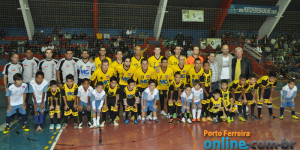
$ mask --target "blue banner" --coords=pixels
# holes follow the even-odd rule
[[[259,15],[272,16],[276,16],[278,12],[278,7],[276,6],[265,6],[249,5],[231,4],[229,10],[228,9],[228,14],[233,14],[250,15]]]

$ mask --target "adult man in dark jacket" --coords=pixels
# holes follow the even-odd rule
[[[245,74],[248,80],[249,75],[252,73],[252,64],[250,60],[248,58],[244,57],[243,56],[243,49],[241,47],[237,47],[235,50],[235,52],[236,58],[233,58],[232,61],[232,80],[236,80],[239,79],[240,74]]]

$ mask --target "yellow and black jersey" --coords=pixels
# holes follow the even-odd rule
[[[215,107],[221,106],[222,102],[222,98],[220,96],[218,100],[215,100],[214,97],[211,97],[210,101],[212,104],[212,108],[217,108]]]
[[[137,84],[137,87],[142,88],[146,88],[148,87],[148,83],[150,79],[155,79],[155,70],[152,68],[148,67],[147,71],[145,73],[142,69],[142,68],[137,69],[133,77],[133,80],[135,80]]]
[[[123,62],[119,64],[117,60],[113,62],[111,62],[113,63],[108,66],[111,67],[113,69],[115,69],[117,66],[122,65],[123,65]]]
[[[195,70],[195,67],[191,67],[188,71],[188,80],[190,84],[191,87],[193,87],[193,82],[196,80],[200,80],[200,78],[203,72],[203,70],[202,66],[198,72]]]
[[[167,68],[167,69],[164,73],[160,67],[159,69],[159,73],[156,72],[157,85],[157,89],[160,90],[169,90],[170,84],[173,81],[174,77],[173,70],[171,68]]]
[[[77,84],[74,83],[72,87],[70,88],[66,85],[68,84],[65,84],[63,85],[62,96],[65,96],[67,101],[71,101],[75,100],[76,95],[77,97],[78,92],[78,88]]]
[[[187,76],[186,78],[188,71],[192,66],[188,64],[186,64],[182,67],[184,68],[179,67],[179,65],[173,65],[172,67],[174,75],[176,72],[180,72],[181,76],[181,82],[182,80],[185,85],[187,82],[187,78],[186,80]]]
[[[59,99],[60,101],[61,97],[61,92],[58,86],[55,92],[52,91],[51,87],[48,87],[47,92],[47,96],[49,101],[52,96],[53,100],[55,99]]]
[[[101,68],[101,67],[97,69],[96,69],[92,75],[91,74],[90,80],[93,81],[94,81],[94,87],[98,82],[102,82],[104,86],[107,85],[109,85],[110,79],[112,76],[116,76],[116,74],[114,70],[115,69],[109,68],[108,69],[105,73],[104,73]]]
[[[223,89],[220,89],[221,93],[221,97],[223,101],[224,101],[226,106],[227,106],[231,105],[231,101],[232,97],[230,92],[228,88],[226,91],[223,91]]]
[[[276,77],[274,82],[270,82],[269,79],[269,77],[267,76],[262,76],[261,78],[257,80],[257,84],[259,84],[259,87],[265,87],[265,89],[269,89],[272,85],[272,87],[276,87],[277,85],[277,81]]]
[[[200,82],[204,84],[205,87],[210,87],[212,75],[212,71],[210,70],[207,72],[203,70],[201,75],[200,76]]]
[[[180,64],[179,63],[179,62],[178,58],[174,55],[173,55],[169,57],[168,60],[168,66],[170,67],[176,65]],[[185,59],[185,64],[187,64],[186,57]]]
[[[255,83],[251,85],[248,79],[246,82],[247,88],[245,89],[245,93],[253,93],[255,89],[256,90],[257,90],[259,86],[259,83],[258,85],[256,81]]]
[[[229,84],[229,88],[231,92],[234,88],[235,92],[236,93],[242,93],[242,91],[248,88],[248,85],[247,84],[243,85],[241,85],[239,84],[239,80],[235,80],[233,81]]]
[[[169,90],[172,91],[176,91],[183,90],[185,86],[184,82],[180,81],[181,82],[177,83],[174,81],[172,82],[171,82]]]
[[[136,71],[137,68],[132,65],[130,67],[128,70],[124,69],[124,65],[120,65],[116,67],[116,70],[118,74],[119,80],[119,85],[125,86],[129,84],[127,82],[128,80],[128,79],[132,78],[132,77]]]
[[[105,88],[105,92],[108,98],[109,97],[114,97],[119,94],[120,94],[119,88],[120,89],[119,85],[115,86],[117,87],[111,88],[111,86],[110,85],[106,85]]]
[[[127,99],[127,101],[130,100],[132,100],[139,96],[138,88],[136,87],[135,87],[131,90],[128,89],[128,87],[127,85],[124,89],[123,94],[124,99]]]
[[[98,58],[95,58],[95,63],[96,69],[101,68],[102,60],[100,60],[100,57],[96,57]],[[109,62],[109,66],[112,62],[111,59],[108,57],[104,58],[107,59]]]
[[[137,68],[140,68],[141,64],[141,60],[145,57],[141,56],[140,59],[137,59],[134,55],[131,59],[131,65],[132,65]]]
[[[162,60],[163,56],[161,56],[158,58],[154,57],[156,56],[152,56],[148,59],[149,67],[150,67],[154,69],[157,69],[155,68],[160,66],[159,65],[161,62],[161,58]]]

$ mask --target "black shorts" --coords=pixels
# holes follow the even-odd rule
[[[253,95],[252,93],[245,93],[247,101],[252,101],[254,96]]]
[[[74,101],[67,101],[67,106],[68,104],[69,109],[64,111],[64,116],[70,116],[68,115],[78,116],[78,112],[77,109],[74,108]]]
[[[119,95],[119,99],[118,102],[123,104],[123,99],[125,98],[121,96],[124,95],[120,93]],[[121,91],[123,93],[126,86],[124,85],[120,85],[119,91]]]
[[[61,103],[61,99],[59,98],[54,97],[53,100],[53,106],[59,105],[60,107]],[[51,104],[51,100],[49,96],[47,99],[48,106],[52,105]],[[56,100],[57,98],[57,103],[59,104],[56,104]]]
[[[168,98],[168,94],[169,94],[171,93],[167,90],[161,90],[159,91],[160,93],[159,97],[165,99],[163,98]]]
[[[269,99],[271,94],[271,88],[267,89],[265,89],[264,92],[263,99]],[[261,88],[259,88],[259,99],[261,96]]]
[[[210,87],[205,87],[205,89],[209,95],[208,97],[205,93],[204,91],[203,94],[203,100],[202,100],[204,104],[207,103],[209,103],[210,102],[211,94],[209,91],[210,89]]]
[[[116,97],[107,97],[107,105],[110,109],[110,106],[113,106],[114,107],[116,103]]]
[[[127,105],[130,106],[134,106],[136,102],[135,98],[131,98],[133,99],[127,99]]]
[[[241,96],[241,93],[235,93],[235,101],[238,101],[240,96]],[[244,96],[241,97],[243,101],[244,97]]]
[[[178,96],[178,92],[180,91],[173,91],[173,93],[172,100],[173,100],[177,101],[179,97]],[[168,95],[169,99],[171,96],[171,92],[169,92]]]
[[[138,87],[139,95],[141,98],[142,96],[142,94],[146,88],[144,88]]]

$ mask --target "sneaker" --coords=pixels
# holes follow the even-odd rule
[[[62,128],[65,129],[66,128],[68,124],[67,123],[63,123],[63,124]]]
[[[224,122],[228,119],[224,116],[219,117],[223,120],[221,121],[225,121]]]
[[[231,122],[235,121],[234,120],[233,116],[232,118],[231,116]]]
[[[192,122],[189,117],[187,120],[187,123],[191,124]]]
[[[207,117],[206,120],[208,121],[212,121],[214,120],[210,117]]]
[[[167,116],[168,120],[170,118],[170,114],[168,112]]]
[[[177,118],[177,114],[175,112],[173,115],[173,118]]]
[[[146,118],[146,120],[150,120],[150,115],[147,115]]]
[[[50,124],[50,125],[49,129],[52,130],[54,129],[54,124]]]
[[[115,120],[117,122],[119,122],[119,116],[117,116]]]
[[[161,115],[166,116],[168,114],[163,110],[159,113],[161,113]]]
[[[246,120],[242,117],[240,115],[239,119],[240,121],[245,122]]]
[[[262,119],[263,117],[263,115],[261,113],[258,117],[258,119]]]
[[[82,127],[83,123],[81,122],[80,124],[79,122],[78,129],[82,129]]]
[[[24,132],[29,132],[29,127],[28,129],[27,125],[24,125],[22,128]]]
[[[92,124],[94,125],[90,128],[97,128],[97,124],[95,123]]]
[[[134,120],[134,124],[138,124],[139,123],[138,120]]]
[[[149,116],[149,119],[152,120],[153,120],[153,116],[152,118],[153,114],[152,116],[153,113],[151,112]]]
[[[277,118],[274,114],[270,114],[269,117],[272,118]]]
[[[34,131],[37,132],[39,131],[39,126],[36,124],[34,128]]]
[[[88,122],[87,125],[90,129],[91,127],[92,126],[94,125],[90,122]]]
[[[213,123],[218,124],[218,120],[219,119],[215,118],[213,119]]]
[[[74,123],[74,129],[78,129],[78,124],[76,123]]]
[[[202,120],[199,118],[198,117],[197,122],[200,122]]]
[[[133,117],[132,115],[131,120],[134,121],[135,119],[134,115]]]
[[[5,127],[5,130],[3,132],[4,135],[8,134],[10,130],[9,127]]]
[[[104,120],[100,125],[100,127],[104,127],[106,123]]]
[[[138,122],[139,121],[141,120],[141,116],[140,114],[137,118]]]
[[[146,123],[146,120],[141,120],[142,125],[143,124]]]
[[[192,119],[192,122],[195,122],[196,120],[197,119]]]
[[[119,126],[119,125],[115,120],[113,123],[114,126]]]
[[[227,122],[230,123],[231,123],[231,121],[230,117],[227,117]]]
[[[279,119],[284,120],[282,119],[284,118],[282,114],[279,118]]]
[[[202,117],[202,122],[207,122],[206,118],[204,117]]]
[[[40,127],[39,131],[44,131],[44,129],[42,125],[38,126]]]
[[[257,119],[257,117],[253,115],[251,115],[250,118],[253,119]]]
[[[155,123],[159,123],[158,119],[154,119],[153,122]]]
[[[61,128],[61,124],[57,124],[56,126],[56,130],[60,130]]]
[[[295,115],[292,115],[292,118],[296,120],[297,120],[299,119],[300,118]]]
[[[123,122],[126,124],[130,123],[129,122],[129,119],[127,119]]]
[[[184,117],[181,119],[184,124],[186,121]]]
[[[173,123],[173,119],[172,117],[169,121],[169,124],[172,124]]]

